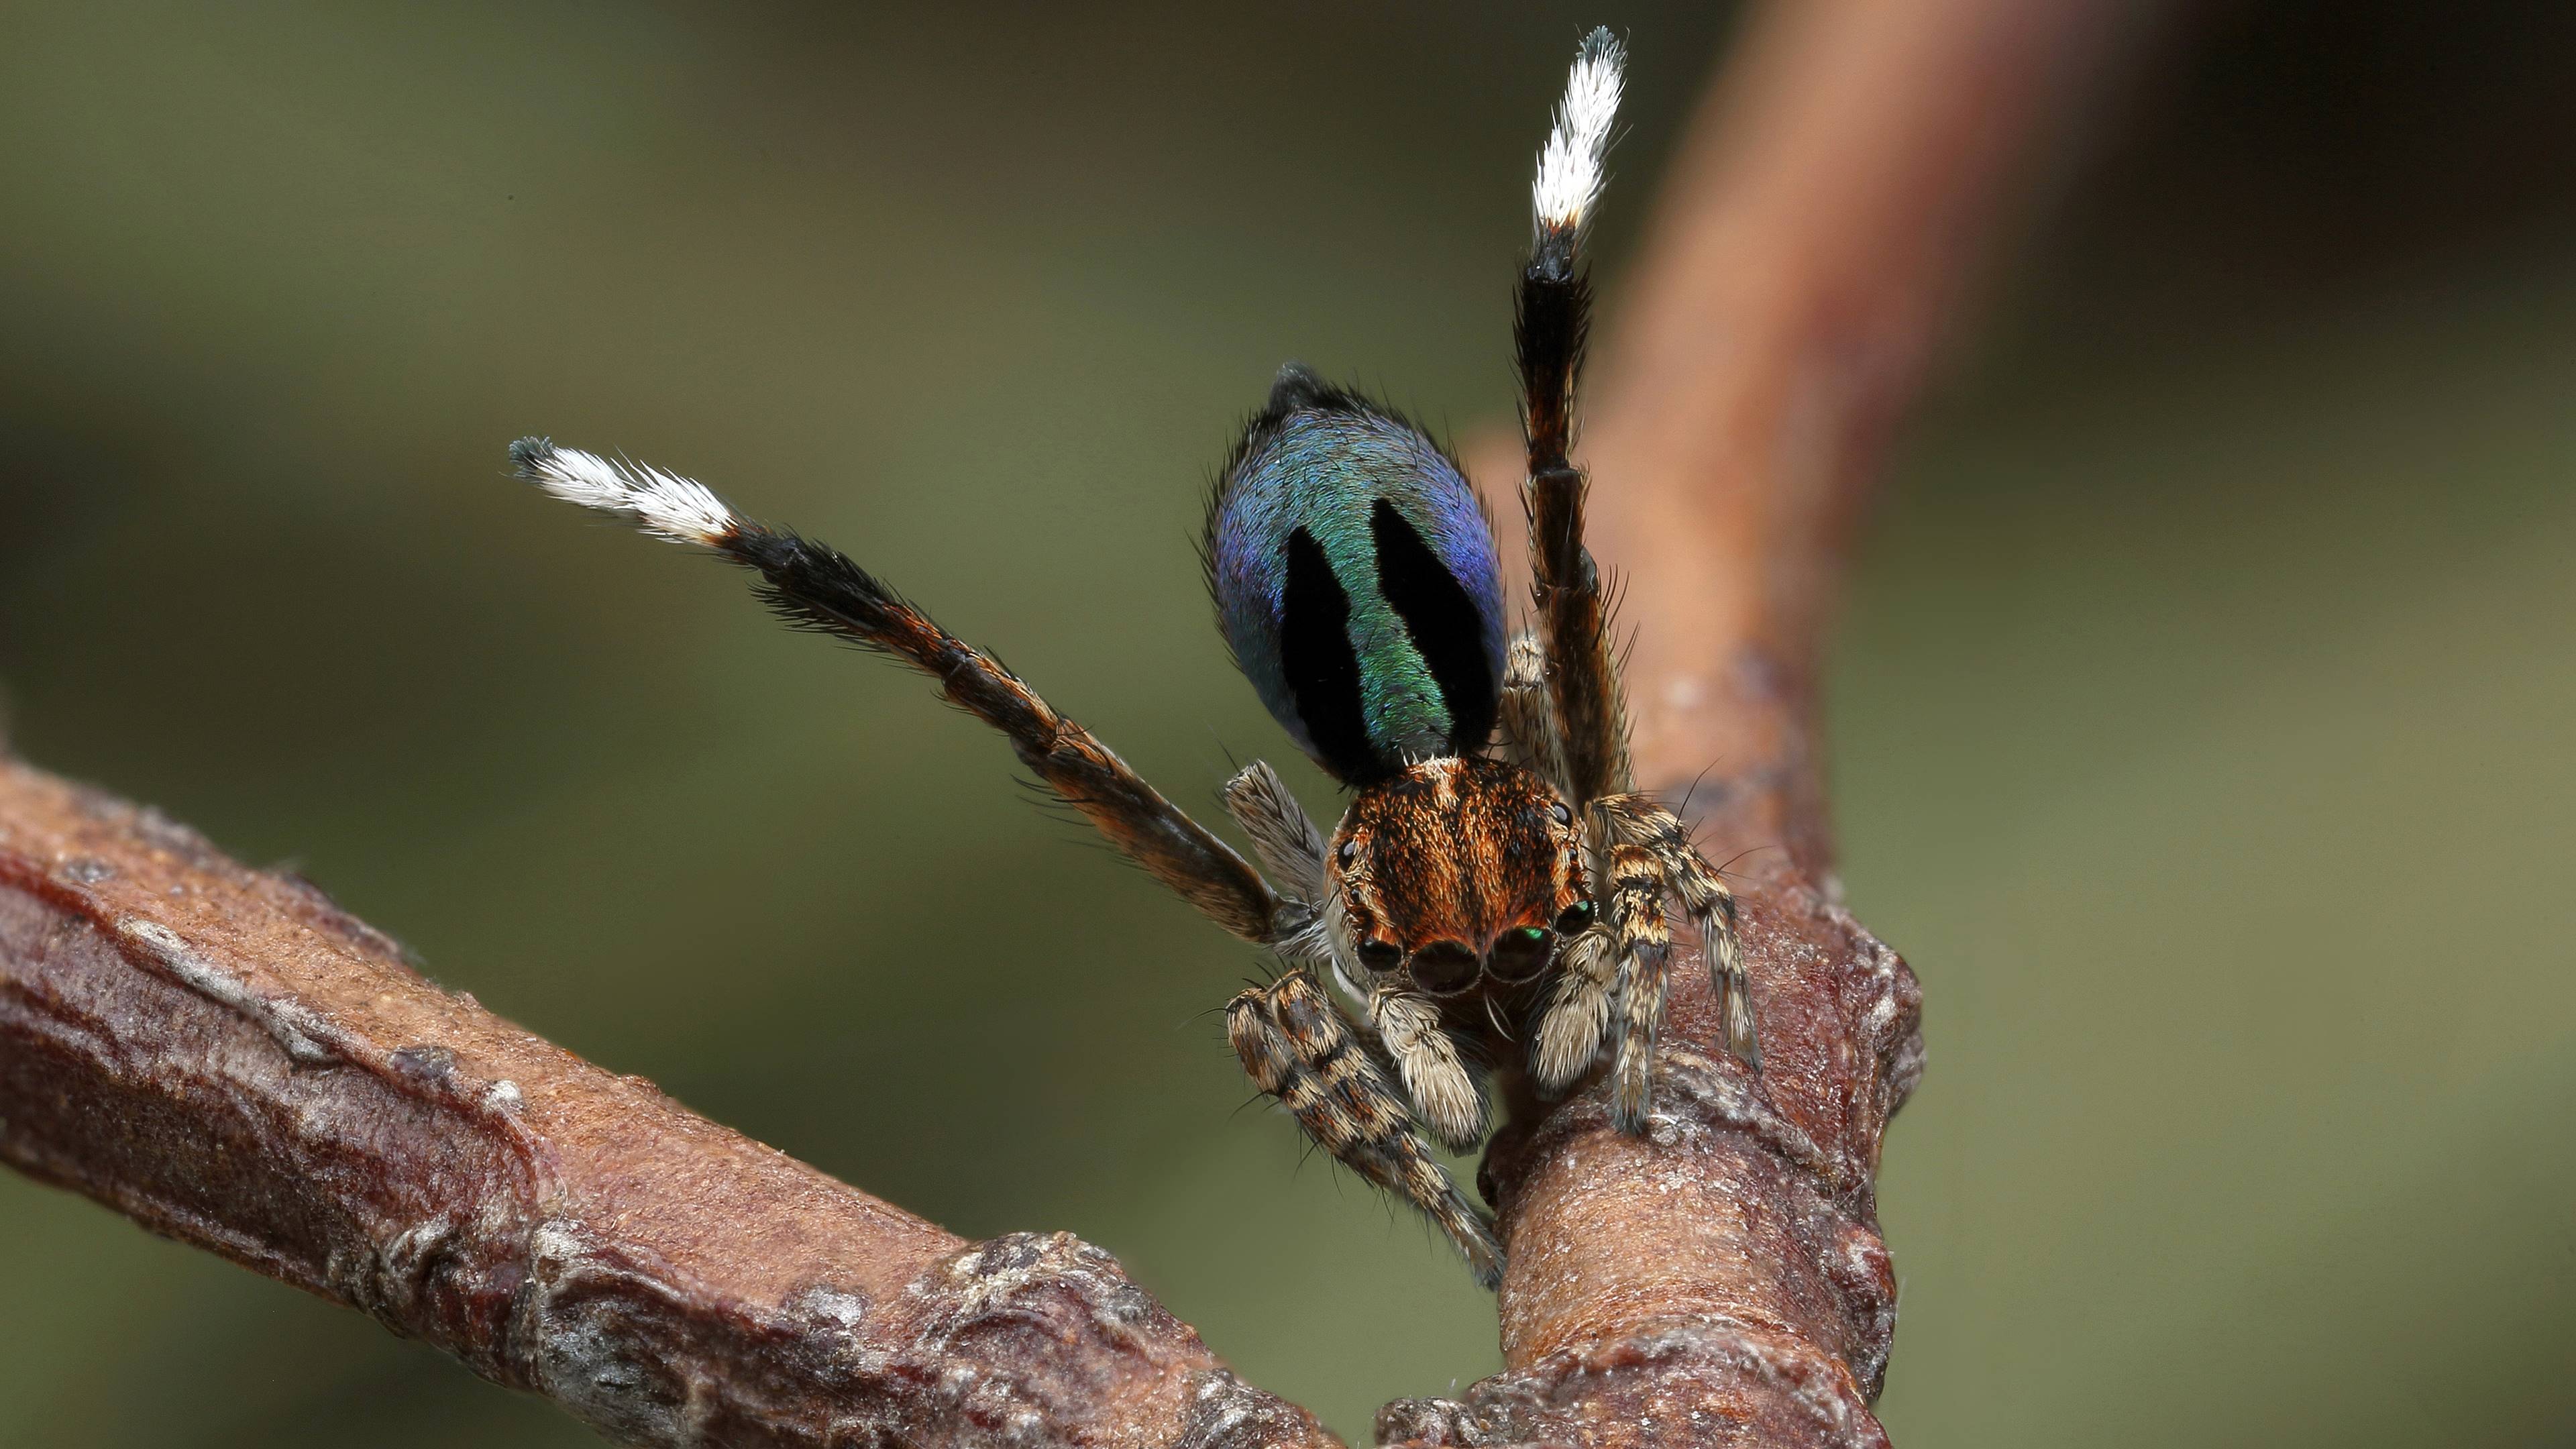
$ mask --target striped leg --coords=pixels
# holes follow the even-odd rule
[[[1649,1103],[1653,1052],[1666,992],[1670,936],[1663,903],[1664,874],[1652,855],[1640,847],[1621,845],[1610,852],[1608,887],[1609,917],[1618,984],[1612,1004],[1612,1030],[1617,1034],[1612,1067],[1612,1120],[1621,1131],[1641,1132]]]
[[[1354,1031],[1310,972],[1299,968],[1269,986],[1240,993],[1227,1007],[1228,1034],[1248,1074],[1261,1089],[1286,1105],[1315,1143],[1372,1183],[1414,1204],[1452,1239],[1481,1285],[1498,1287],[1503,1267],[1502,1251],[1483,1215],[1463,1196],[1412,1125],[1406,1109]]]
[[[919,609],[839,551],[788,530],[739,516],[707,487],[675,474],[526,438],[510,448],[516,472],[553,496],[622,518],[650,535],[710,550],[756,573],[755,591],[792,626],[828,633],[904,660],[937,680],[945,697],[1005,734],[1021,762],[1141,867],[1228,931],[1253,943],[1277,944],[1306,925],[1311,911],[1283,912],[1281,900],[1250,865],[1155,790],[1085,728],[1063,716],[994,657],[950,635]]]
[[[1712,988],[1720,1005],[1728,1049],[1758,1071],[1761,1059],[1747,973],[1742,962],[1734,896],[1692,841],[1678,816],[1648,795],[1630,794],[1596,801],[1597,816],[1607,822],[1612,839],[1650,851],[1699,931]]]

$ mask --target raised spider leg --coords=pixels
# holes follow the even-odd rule
[[[1640,793],[1611,797],[1595,803],[1596,816],[1605,822],[1612,839],[1650,851],[1699,930],[1712,989],[1720,1005],[1728,1049],[1758,1071],[1761,1057],[1747,974],[1742,961],[1735,898],[1716,870],[1697,849],[1679,818],[1653,797]]]
[[[1490,1289],[1500,1285],[1503,1254],[1485,1218],[1463,1195],[1413,1127],[1408,1112],[1354,1030],[1310,971],[1300,968],[1268,986],[1242,992],[1227,1005],[1227,1031],[1247,1073],[1260,1088],[1286,1105],[1312,1140],[1365,1179],[1415,1205],[1452,1239],[1480,1283]]]
[[[1503,758],[1534,773],[1564,796],[1571,793],[1565,775],[1553,704],[1548,695],[1544,649],[1535,633],[1525,631],[1514,638],[1508,647],[1498,710]]]
[[[1670,935],[1663,903],[1665,888],[1663,871],[1652,855],[1641,847],[1613,846],[1608,864],[1609,923],[1617,977],[1611,1008],[1615,1044],[1611,1071],[1613,1124],[1623,1132],[1641,1132],[1649,1103],[1653,1053],[1666,993]]]
[[[1300,925],[1253,868],[1144,781],[1087,730],[1061,715],[993,657],[955,638],[844,554],[788,530],[740,517],[705,486],[659,469],[615,461],[529,437],[511,446],[517,473],[559,498],[616,515],[657,537],[707,548],[759,574],[756,592],[791,625],[839,636],[907,661],[939,681],[946,698],[1005,733],[1021,761],[1124,853],[1222,927],[1245,940],[1272,945]]]
[[[1579,249],[1602,185],[1602,163],[1620,92],[1623,54],[1607,30],[1595,30],[1581,46],[1533,184],[1533,245],[1518,287],[1515,334],[1528,467],[1524,490],[1534,599],[1546,656],[1546,680],[1560,740],[1562,787],[1578,811],[1596,798],[1633,789],[1624,701],[1608,630],[1605,592],[1582,535],[1587,478],[1569,461],[1575,423],[1576,389],[1589,324],[1590,292]]]

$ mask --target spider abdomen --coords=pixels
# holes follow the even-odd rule
[[[1293,365],[1285,370],[1224,471],[1210,510],[1206,549],[1220,623],[1237,660],[1271,712],[1309,754],[1342,780],[1363,784],[1389,777],[1414,761],[1476,752],[1490,737],[1499,697],[1504,643],[1502,589],[1492,532],[1473,491],[1452,459],[1414,425]]]

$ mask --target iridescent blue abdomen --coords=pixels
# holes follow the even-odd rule
[[[1476,752],[1494,726],[1504,650],[1502,591],[1492,532],[1475,495],[1453,460],[1411,423],[1293,365],[1285,369],[1218,483],[1205,544],[1220,624],[1237,661],[1271,712],[1313,758],[1349,784],[1378,780],[1417,760]]]

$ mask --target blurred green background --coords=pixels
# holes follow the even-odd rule
[[[1246,1100],[1211,1011],[1256,965],[1136,873],[1026,803],[1005,748],[905,674],[772,627],[725,571],[590,523],[502,478],[504,443],[532,431],[677,467],[849,548],[1021,670],[1194,808],[1238,758],[1293,755],[1223,659],[1190,549],[1204,480],[1283,358],[1360,379],[1457,431],[1506,416],[1507,293],[1528,158],[1572,38],[1597,19],[1630,33],[1638,69],[1601,255],[1614,314],[1647,192],[1732,22],[1704,6],[1612,5],[1251,11],[546,5],[6,6],[0,19],[0,678],[24,755],[169,809],[247,860],[293,863],[503,1014],[964,1234],[1068,1227],[1106,1245],[1240,1368],[1360,1437],[1383,1398],[1442,1391],[1496,1366],[1491,1310],[1443,1250]],[[1904,1446],[2576,1443],[2576,973],[2570,973],[2576,546],[2576,21],[2555,4],[2213,6],[2134,63],[2002,264],[1903,450],[1862,557],[1832,689],[1839,807],[1854,905],[1923,975],[1932,1069],[1890,1137],[1882,1199],[1904,1304],[1884,1418]],[[349,1313],[143,1234],[87,1202],[0,1176],[0,1443],[15,1446],[577,1445],[587,1431]]]

